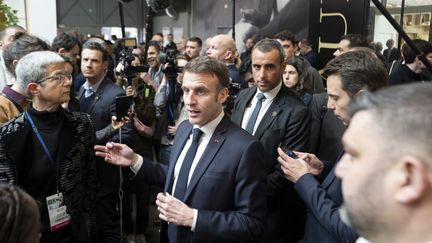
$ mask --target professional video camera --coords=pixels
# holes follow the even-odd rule
[[[223,104],[225,112],[226,112],[229,114],[231,114],[234,107],[235,99],[237,98],[238,94],[241,90],[245,88],[241,83],[232,82],[231,80],[229,87],[229,95],[227,99]]]
[[[119,61],[123,66],[124,67],[122,71],[119,72],[121,76],[126,78],[128,83],[126,84],[131,85],[132,81],[135,77],[135,74],[141,72],[147,72],[149,68],[148,66],[133,66],[132,63],[133,59],[134,61],[134,57],[132,53],[132,49],[137,46],[136,45],[136,39],[134,38],[124,38],[121,40],[124,45],[122,51],[121,49]]]
[[[167,49],[165,52],[165,57],[162,61],[161,65],[164,65],[165,67],[163,71],[166,75],[167,76],[167,80],[176,80],[177,78],[178,72],[182,71],[181,70],[177,65],[177,59],[176,61],[178,51],[174,49]]]

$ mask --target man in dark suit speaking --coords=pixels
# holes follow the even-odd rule
[[[164,193],[159,193],[156,202],[159,212],[159,217],[167,223],[162,224],[161,233],[161,242],[201,242],[245,242],[258,239],[264,230],[264,220],[266,209],[265,165],[262,145],[249,134],[234,124],[223,112],[222,105],[228,95],[229,75],[225,65],[210,57],[199,57],[185,66],[182,88],[184,92],[184,101],[188,112],[189,120],[180,125],[174,140],[169,166],[151,161],[136,154],[126,145],[114,143],[95,147],[97,156],[104,157],[107,162],[121,166],[129,166],[136,174],[135,180],[142,180],[164,187]]]

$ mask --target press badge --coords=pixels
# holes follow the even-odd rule
[[[71,224],[71,218],[69,214],[67,212],[67,208],[65,204],[64,205],[63,197],[62,193],[58,193],[53,195],[46,198],[47,204],[50,223],[50,228],[51,232],[53,232],[70,224]]]

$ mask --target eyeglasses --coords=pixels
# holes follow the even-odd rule
[[[60,84],[62,84],[67,80],[72,80],[72,74],[57,74],[55,75],[49,76],[42,79],[36,82],[36,83],[40,84],[48,80],[53,80]]]

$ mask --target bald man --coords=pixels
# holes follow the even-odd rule
[[[235,65],[236,55],[237,57],[237,52],[234,39],[230,36],[225,34],[221,34],[215,36],[210,39],[210,45],[206,52],[208,56],[215,58],[224,63],[227,67],[229,71],[229,75],[232,83],[239,84],[241,88],[246,88],[247,84],[241,79],[239,71]]]

